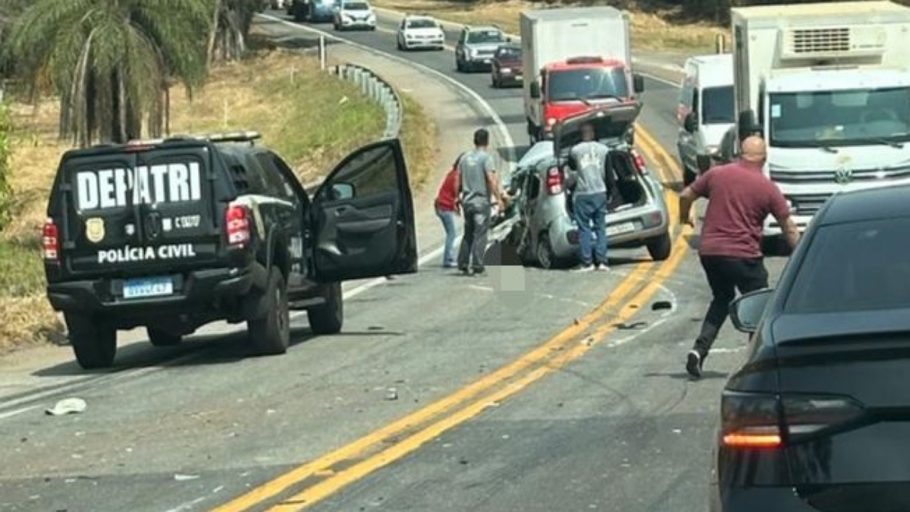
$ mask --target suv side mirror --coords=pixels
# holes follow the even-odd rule
[[[754,291],[741,296],[734,300],[730,305],[730,316],[733,324],[736,329],[742,332],[751,334],[755,332],[762,317],[769,300],[772,297],[774,289],[766,288],[760,290]]]
[[[530,85],[530,94],[531,98],[535,99],[539,99],[541,96],[540,84],[536,81],[532,81]]]
[[[640,93],[644,92],[645,88],[644,77],[635,73],[633,76],[633,89],[635,93]]]
[[[505,39],[506,43],[512,43],[513,40],[512,37],[506,37]]]
[[[754,110],[747,110],[740,112],[738,122],[739,140],[743,140],[752,135],[761,134],[764,128],[758,123]]]
[[[691,111],[685,116],[683,126],[686,131],[690,133],[695,133],[698,129],[698,119],[697,112]]]

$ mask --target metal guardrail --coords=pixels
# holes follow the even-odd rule
[[[386,114],[386,126],[383,137],[387,139],[398,137],[400,131],[403,114],[403,108],[401,100],[396,90],[372,71],[364,67],[352,64],[343,64],[335,67],[335,74],[345,80],[353,83],[359,87],[362,93],[366,95],[373,101],[379,104],[384,110]]]

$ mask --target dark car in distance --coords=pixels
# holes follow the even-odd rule
[[[491,74],[492,86],[495,88],[501,88],[509,86],[514,87],[520,87],[523,82],[523,74],[522,51],[520,45],[511,43],[499,47],[494,54],[491,65]]]
[[[894,512],[910,510],[910,256],[910,185],[835,194],[818,212],[784,270],[775,290],[762,290],[740,297],[730,305],[734,326],[751,336],[744,362],[728,381],[721,399],[721,423],[716,444],[715,469],[712,476],[711,510],[730,512]]]

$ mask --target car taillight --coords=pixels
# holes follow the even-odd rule
[[[845,426],[862,417],[864,412],[862,406],[850,398],[838,396],[787,394],[783,395],[752,393],[744,393],[725,391],[722,398],[722,442],[728,448],[751,449],[771,449],[781,447],[785,441],[796,442],[825,430]]]
[[[549,195],[556,195],[562,192],[562,182],[563,182],[561,173],[559,169],[555,167],[548,170],[546,181],[546,187]]]
[[[59,257],[59,242],[58,229],[53,219],[48,218],[43,227],[43,254],[45,260],[57,261]]]
[[[243,247],[250,239],[250,212],[245,206],[235,205],[230,205],[225,212],[225,227],[228,244],[232,246]]]
[[[633,150],[632,152],[633,160],[635,166],[637,170],[640,174],[644,174],[646,171],[646,163],[644,158],[638,152]]]
[[[783,440],[780,425],[781,421],[779,404],[777,395],[744,393],[725,391],[722,397],[721,409],[722,423],[721,437],[724,445],[729,448],[758,449],[776,448],[782,445]]]

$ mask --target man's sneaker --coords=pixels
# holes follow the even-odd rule
[[[610,271],[610,267],[605,264],[597,264],[595,270],[598,271],[602,272],[606,272]]]
[[[702,376],[702,359],[699,353],[695,350],[691,350],[687,355],[686,371],[694,378],[697,379]]]
[[[581,273],[594,271],[596,267],[592,264],[582,264],[572,269],[572,272]]]
[[[485,275],[485,268],[481,267],[479,267],[473,269],[473,275],[476,276],[481,277]]]

